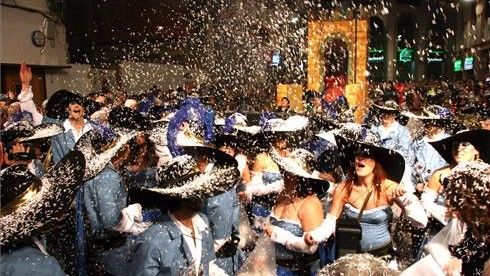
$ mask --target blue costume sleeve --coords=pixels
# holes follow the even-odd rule
[[[161,258],[160,249],[145,240],[141,240],[143,241],[138,241],[135,245],[135,249],[130,262],[128,266],[128,276],[143,276],[166,275],[170,275],[170,269],[167,271],[161,271],[161,267],[160,260]]]
[[[0,275],[24,275],[59,276],[66,275],[61,268],[57,260],[51,256],[47,256],[38,250],[38,249],[31,246],[27,246],[8,252],[2,252],[2,260],[0,263]]]
[[[119,175],[115,171],[108,167],[107,167],[97,176],[92,180],[86,182],[82,187],[84,190],[84,202],[92,228],[95,231],[104,229],[109,230],[113,228],[119,221],[121,217],[121,211],[126,205],[127,192]]]
[[[65,133],[60,134],[55,136],[51,138],[51,147],[53,160],[54,164],[56,164],[61,161],[62,158],[71,150],[74,145],[74,141],[69,136],[70,134],[65,132]],[[71,145],[72,143],[73,142],[73,145]]]
[[[234,206],[233,193],[235,193],[234,189],[213,197],[207,199],[205,210],[202,212],[208,217],[209,223],[214,239],[224,239],[230,237],[232,232],[232,228],[234,223],[233,210]]]

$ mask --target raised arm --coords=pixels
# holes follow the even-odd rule
[[[440,179],[443,174],[443,170],[437,170],[430,178],[428,184],[421,196],[421,202],[426,212],[427,216],[432,217],[438,220],[445,225],[447,222],[446,218],[446,214],[447,208],[436,203],[436,200],[439,194],[439,191],[441,187]]]
[[[33,95],[32,88],[30,84],[32,80],[32,75],[31,68],[27,66],[25,62],[22,62],[19,75],[22,83],[22,89],[20,93],[17,98],[19,100],[21,109],[22,111],[26,111],[32,114],[33,122],[34,127],[42,123],[43,116],[37,109],[33,101]]]

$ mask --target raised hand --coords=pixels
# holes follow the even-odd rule
[[[20,71],[19,76],[20,74],[20,79],[22,83],[22,89],[24,89],[24,86],[29,86],[32,80],[32,75],[31,68],[24,62],[21,63]]]

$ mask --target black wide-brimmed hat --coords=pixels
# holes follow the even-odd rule
[[[215,140],[214,145],[218,148],[219,148],[223,146],[229,146],[235,148],[243,147],[244,146],[242,142],[242,137],[239,137],[237,133],[233,133],[235,134],[218,134],[215,136]]]
[[[96,102],[76,93],[66,90],[57,90],[54,94],[50,96],[47,102],[45,110],[46,110],[46,116],[54,119],[63,120],[68,117],[66,110],[70,103],[77,103],[81,105],[85,108],[85,112],[86,116],[90,116],[93,113],[99,110],[103,107],[103,104]]]
[[[342,123],[338,121],[324,113],[318,113],[309,117],[310,121],[314,124],[314,128],[317,130],[325,130],[325,131],[342,128],[341,127]]]
[[[136,136],[137,132],[136,130],[121,130],[114,133],[115,135],[108,137],[104,136],[99,130],[93,129],[83,135],[77,142],[74,149],[82,152],[86,159],[85,172],[83,180],[86,181],[98,175],[125,144],[127,144],[130,140]]]
[[[41,124],[41,125],[34,127],[27,121],[20,121],[10,125],[2,131],[1,136],[1,140],[4,145],[8,146],[13,143],[33,143],[40,139],[48,138],[59,134],[63,132],[64,128],[60,125],[52,123]],[[9,154],[9,158],[13,160],[30,160],[34,158],[34,154],[31,152],[21,152],[19,153]]]
[[[74,150],[70,152],[56,165],[49,170],[43,177],[34,179],[30,176],[17,178],[8,182],[2,181],[2,197],[11,200],[1,202],[0,233],[0,245],[8,245],[26,239],[33,235],[39,235],[42,231],[51,227],[55,226],[70,207],[74,197],[76,189],[83,184],[83,178],[85,167],[85,156],[79,151]],[[5,185],[11,186],[5,189]],[[27,184],[22,181],[29,181]],[[9,194],[3,195],[4,192]]]
[[[114,107],[109,114],[108,121],[112,128],[136,129],[139,130],[147,130],[151,128],[151,123],[149,119],[145,117],[140,113],[128,107],[120,106],[122,107]]]
[[[297,115],[293,115],[285,119],[279,118],[275,118],[267,120],[262,126],[262,132],[264,136],[267,141],[271,142],[277,139],[286,139],[290,148],[295,147],[302,143],[306,141],[314,135],[314,131],[312,129],[308,118],[304,116]]]
[[[287,156],[285,157],[278,154],[274,151],[271,152],[271,157],[278,165],[282,172],[296,177],[299,181],[299,185],[297,188],[300,192],[305,194],[314,193],[321,195],[325,194],[328,190],[330,183],[327,181],[320,178],[314,174],[315,164],[315,159],[312,153],[304,149],[296,149]]]
[[[25,137],[20,139],[19,142],[27,142],[35,140],[48,138],[62,133],[64,132],[64,129],[62,125],[54,123],[43,123],[33,128],[34,133],[33,135],[29,137]]]
[[[405,163],[403,156],[396,151],[385,148],[380,145],[380,140],[378,136],[370,130],[360,125],[351,124],[343,127],[335,138],[340,155],[339,157],[341,166],[348,172],[352,168],[356,155],[364,155],[369,156],[377,161],[383,168],[389,180],[399,183],[404,175]]]
[[[410,112],[402,112],[400,115],[404,117],[417,119],[421,121],[425,124],[434,124],[438,125],[445,126],[452,124],[455,120],[453,115],[448,108],[436,105],[432,105],[427,107],[423,110],[421,115],[417,115]]]
[[[24,138],[30,137],[34,135],[34,130],[32,126],[29,122],[25,121],[21,121],[15,123],[8,126],[3,130],[2,129],[1,138],[1,142],[5,145],[9,144],[17,140]]]
[[[398,104],[395,101],[391,100],[378,105],[379,104],[372,104],[372,106],[377,113],[380,114],[387,113],[394,114],[398,114],[400,113],[400,109]]]
[[[215,124],[217,128],[214,145],[218,148],[225,145],[230,146],[236,148],[240,148],[245,149],[251,146],[255,138],[254,135],[260,132],[260,126],[247,126],[247,119],[246,115],[239,113],[233,113],[225,119],[216,119]]]
[[[18,142],[24,142],[31,141],[39,139],[48,138],[59,134],[63,132],[64,130],[62,126],[58,124],[52,123],[46,123],[33,127],[29,122],[25,121],[20,121],[7,126],[2,132],[1,139],[2,143],[7,144],[15,141]]]
[[[468,142],[472,144],[479,153],[481,159],[486,163],[490,163],[490,130],[478,129],[480,130],[473,130],[463,131],[447,138],[432,142],[429,142],[445,160],[449,164],[453,164],[453,147],[457,144],[464,142]]]
[[[234,157],[213,148],[207,147],[184,147],[184,151],[188,154],[176,157],[173,160],[157,169],[157,176],[158,186],[153,188],[140,188],[131,192],[133,199],[144,204],[155,205],[156,200],[159,206],[165,206],[165,204],[172,204],[175,200],[190,199],[205,199],[226,192],[239,182],[240,178],[240,174],[237,168],[238,164]],[[213,167],[210,171],[201,172],[195,160],[196,156],[205,156],[215,162]]]
[[[26,190],[28,186],[30,186],[35,182],[40,184],[39,178],[30,172],[25,164],[16,164],[8,167],[1,171],[0,180],[1,178],[2,185],[0,186],[1,190],[0,199],[0,207],[7,202],[11,202],[16,197]]]

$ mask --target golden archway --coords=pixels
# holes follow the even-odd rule
[[[340,21],[312,21],[308,23],[308,68],[307,87],[312,90],[321,91],[323,87],[324,60],[323,55],[323,45],[330,37],[341,37],[348,46],[349,54],[348,66],[353,69],[348,71],[346,93],[346,98],[351,106],[359,106],[355,116],[359,119],[362,115],[365,109],[366,87],[366,78],[368,46],[368,20],[358,20],[357,25],[357,42],[355,45],[355,20],[342,20]],[[357,74],[354,79],[354,69]]]

